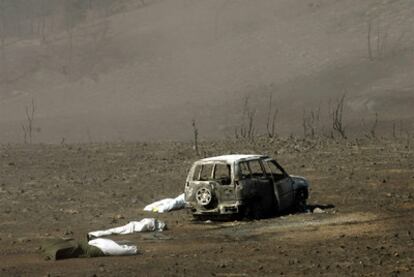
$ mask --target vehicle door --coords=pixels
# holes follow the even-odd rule
[[[270,176],[267,176],[266,172],[261,160],[257,159],[255,160],[250,160],[248,163],[252,176],[252,179],[255,184],[255,189],[256,193],[255,198],[261,202],[263,208],[270,210],[274,208],[274,200],[275,198],[273,190],[273,182]]]
[[[271,177],[272,177],[274,192],[277,193],[276,197],[279,202],[279,209],[284,210],[290,207],[292,203],[293,199],[293,181],[280,165],[274,160],[270,159],[266,159],[264,162],[266,170],[269,172]]]
[[[216,162],[214,165],[213,175],[213,179],[216,183],[215,193],[217,198],[220,203],[229,202],[233,202],[235,199],[235,195],[234,184],[231,177],[231,166],[225,162]]]
[[[235,183],[236,181],[237,194],[237,198],[242,201],[249,201],[256,193],[257,188],[255,182],[256,181],[252,179],[252,175],[249,167],[247,161],[241,161],[235,164],[236,172],[235,177],[236,175]]]

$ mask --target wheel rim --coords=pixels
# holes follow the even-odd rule
[[[211,201],[212,197],[211,191],[207,188],[200,188],[196,193],[196,199],[199,204],[204,206],[208,205]]]

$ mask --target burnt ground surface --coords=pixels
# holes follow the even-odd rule
[[[183,210],[160,215],[142,212],[142,208],[147,204],[162,198],[176,196],[182,192],[187,171],[196,157],[190,144],[180,143],[140,144],[22,145],[4,145],[0,147],[0,276],[94,276],[135,275],[168,276],[172,275],[209,276],[307,275],[414,276],[414,152],[406,141],[372,140],[334,141],[330,140],[308,141],[291,138],[271,141],[263,139],[254,143],[234,142],[204,142],[201,146],[203,154],[208,156],[229,153],[263,153],[272,155],[292,174],[303,175],[311,181],[310,204],[312,209],[319,206],[324,213],[288,214],[260,221],[194,222],[190,213]],[[45,239],[55,237],[83,237],[88,231],[119,226],[145,217],[156,217],[167,222],[169,230],[159,233],[135,234],[121,237],[138,244],[140,255],[126,257],[107,257],[84,259],[72,259],[54,262],[44,260],[39,253],[39,246]]]

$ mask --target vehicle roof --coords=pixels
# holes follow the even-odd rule
[[[228,163],[232,163],[239,160],[247,160],[263,158],[267,157],[267,156],[256,154],[232,154],[230,155],[224,155],[212,157],[210,157],[199,160],[199,162],[206,162],[219,161],[223,161]]]

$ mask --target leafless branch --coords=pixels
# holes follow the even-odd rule
[[[246,96],[244,100],[243,110],[242,112],[240,128],[235,127],[235,137],[238,138],[249,139],[247,140],[253,141],[255,136],[256,129],[255,128],[254,121],[256,112],[255,110],[251,110],[249,104],[249,96]]]
[[[25,106],[26,124],[22,124],[22,127],[24,139],[24,143],[25,143],[29,142],[30,144],[32,143],[33,133],[34,127],[33,129],[34,121],[34,117],[36,109],[36,108],[34,100],[33,98],[29,107],[28,105]]]
[[[278,109],[273,110],[272,95],[272,93],[269,93],[269,104],[268,108],[266,126],[267,134],[269,138],[272,138],[276,136],[276,121],[278,113]]]
[[[193,147],[197,155],[201,154],[199,153],[198,140],[198,133],[199,135],[198,129],[196,125],[196,120],[194,119],[193,118],[192,123],[194,138],[194,145]]]
[[[339,99],[332,113],[332,129],[338,133],[339,133],[342,138],[346,139],[345,128],[343,124],[343,119],[344,101],[346,96],[345,92]]]

